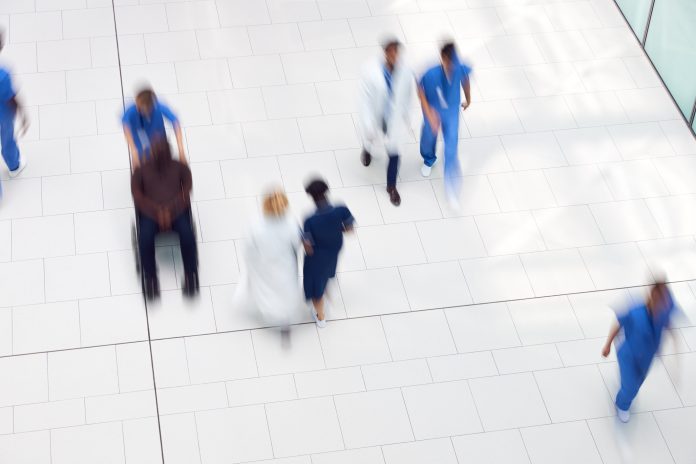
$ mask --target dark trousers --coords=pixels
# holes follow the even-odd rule
[[[192,227],[191,218],[191,213],[187,210],[182,213],[173,220],[171,226],[171,230],[177,233],[179,237],[181,253],[184,267],[184,271],[186,275],[191,275],[197,271],[197,247]],[[139,215],[139,243],[142,269],[146,278],[152,278],[156,277],[155,242],[156,235],[161,231],[156,221],[144,215]]]
[[[388,163],[387,174],[387,187],[395,187],[396,185],[398,171],[399,161],[399,156],[397,152],[393,154],[388,154],[389,159]]]

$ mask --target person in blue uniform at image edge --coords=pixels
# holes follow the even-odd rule
[[[304,245],[306,254],[303,269],[303,284],[306,299],[312,301],[313,306],[312,315],[318,327],[322,328],[326,326],[323,298],[329,279],[335,278],[338,256],[343,244],[343,233],[353,231],[354,219],[349,209],[345,206],[332,206],[327,198],[328,186],[323,180],[316,179],[310,182],[305,189],[306,193],[311,196],[316,206],[316,212],[306,219],[304,223]]]
[[[20,155],[20,151],[15,138],[15,118],[19,115],[22,121],[20,129],[20,134],[24,134],[28,127],[28,119],[24,110],[17,99],[10,74],[7,69],[0,67],[0,146],[3,158],[9,170],[10,177],[16,177],[26,166],[26,159]],[[4,43],[4,33],[0,30],[0,50],[2,50]]]
[[[421,77],[418,88],[418,93],[423,113],[423,124],[420,143],[420,150],[424,163],[420,171],[424,177],[428,177],[436,160],[436,148],[437,134],[441,127],[443,135],[445,164],[444,168],[446,193],[451,205],[457,207],[458,203],[460,170],[458,156],[459,106],[465,111],[471,103],[471,97],[469,75],[472,69],[460,61],[453,43],[449,42],[443,45],[441,49],[441,64],[431,68]],[[460,86],[463,88],[466,99],[462,104]]]
[[[650,289],[647,299],[644,303],[636,304],[624,313],[617,316],[617,320],[611,330],[602,351],[602,355],[606,357],[610,354],[612,342],[622,332],[623,340],[617,349],[617,357],[620,375],[620,387],[615,400],[618,418],[623,422],[627,422],[630,417],[629,409],[641,386],[645,380],[651,364],[659,349],[663,332],[670,327],[670,321],[676,308],[671,294],[666,284],[662,281],[657,281]]]
[[[186,164],[186,160],[182,130],[178,118],[168,106],[158,100],[153,90],[148,88],[138,91],[134,103],[125,110],[122,120],[124,132],[129,148],[133,155],[132,164],[134,170],[142,161],[149,159],[151,155],[151,140],[158,138],[166,138],[166,132],[164,122],[165,118],[170,121],[174,129],[179,153],[179,161]]]

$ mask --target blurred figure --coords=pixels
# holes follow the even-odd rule
[[[152,89],[147,88],[142,90],[136,95],[135,102],[125,110],[122,121],[125,136],[129,149],[133,156],[132,165],[134,170],[143,160],[149,159],[151,152],[151,142],[157,138],[166,138],[166,132],[164,122],[165,118],[170,121],[174,129],[178,148],[180,163],[186,163],[186,159],[181,126],[177,117],[168,106],[158,101],[157,97]]]
[[[461,62],[453,43],[448,42],[441,49],[441,64],[431,68],[423,75],[419,83],[418,92],[423,112],[423,124],[420,143],[420,151],[424,161],[421,172],[424,177],[428,177],[436,160],[436,145],[438,130],[442,128],[445,163],[444,168],[445,178],[445,188],[449,202],[453,207],[458,208],[458,200],[460,179],[460,170],[458,156],[458,142],[459,116],[460,106],[464,111],[471,105],[471,97],[469,75],[472,69]],[[463,88],[466,99],[462,104],[460,86]]]
[[[369,166],[378,139],[382,138],[389,159],[387,173],[387,189],[392,205],[400,206],[401,199],[396,187],[399,159],[399,144],[407,137],[409,108],[413,86],[413,75],[403,64],[400,58],[400,41],[393,39],[384,44],[384,59],[366,65],[361,82],[361,98],[360,115],[363,143],[361,161],[364,166]]]
[[[245,249],[246,269],[242,291],[245,297],[260,313],[264,320],[275,326],[280,326],[286,342],[289,338],[289,327],[302,303],[298,269],[298,251],[302,244],[302,236],[300,226],[288,215],[288,199],[283,191],[275,190],[266,195],[263,200],[263,219],[252,227]]]
[[[15,119],[18,115],[21,119],[20,135],[23,135],[27,130],[29,123],[26,112],[23,107],[19,102],[13,86],[11,77],[8,70],[0,67],[0,146],[3,158],[9,170],[9,176],[13,178],[20,174],[27,164],[26,160],[20,153],[15,137]],[[0,51],[4,46],[4,32],[0,30]]]
[[[172,230],[178,234],[185,275],[183,292],[187,296],[193,296],[198,292],[197,247],[194,234],[190,207],[190,193],[192,189],[192,176],[188,165],[172,159],[169,145],[164,138],[153,141],[152,150],[153,162],[144,163],[135,168],[132,175],[131,188],[139,221],[139,248],[142,267],[145,298],[153,299],[159,296],[159,283],[157,275],[155,255],[155,238],[158,233]]]
[[[317,326],[321,328],[326,327],[323,297],[329,280],[335,277],[338,257],[343,244],[343,233],[353,231],[354,219],[349,209],[344,206],[332,206],[327,198],[328,186],[323,180],[316,179],[310,182],[305,189],[306,193],[312,198],[317,208],[314,214],[307,218],[304,223],[304,243],[306,254],[303,270],[304,276],[304,292],[307,300],[311,300],[313,305],[312,314]]]
[[[666,284],[662,281],[658,281],[650,288],[647,300],[643,303],[632,306],[623,315],[617,315],[617,321],[611,329],[601,354],[606,357],[610,354],[613,341],[622,332],[623,339],[617,350],[617,357],[620,374],[620,387],[615,400],[618,418],[623,422],[628,422],[630,416],[629,409],[647,375],[652,361],[659,349],[663,331],[669,327],[675,307],[672,296]]]

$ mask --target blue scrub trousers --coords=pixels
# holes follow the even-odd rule
[[[459,121],[459,106],[456,111],[445,111],[439,112],[440,124],[442,130],[444,143],[444,154],[445,162],[444,166],[445,184],[447,188],[458,188],[459,180],[461,176],[458,155]],[[436,160],[436,153],[437,132],[433,131],[428,120],[424,115],[424,121],[421,133],[420,150],[425,165],[432,166]]]
[[[15,116],[14,112],[4,111],[0,111],[0,147],[2,152],[2,156],[9,170],[13,171],[19,168],[19,164],[20,153],[15,139],[14,132],[14,122]]]
[[[641,386],[645,380],[647,374],[647,370],[644,372],[637,364],[633,357],[623,353],[619,350],[617,357],[620,373],[620,388],[617,394],[615,402],[617,407],[622,410],[628,411],[633,401],[637,395]]]

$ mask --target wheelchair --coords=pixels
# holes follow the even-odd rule
[[[141,214],[136,209],[135,214],[135,219],[131,224],[131,243],[134,257],[136,272],[140,277],[143,296],[147,300],[151,300],[159,297],[159,288],[148,287],[148,283],[142,269],[142,260],[139,243],[139,237]],[[177,232],[169,231],[159,232],[156,237],[155,246],[169,245],[173,245],[179,242]],[[184,296],[191,297],[197,295],[199,291],[198,266],[198,253],[196,253],[196,271],[194,277],[194,282],[188,286],[185,283],[182,288]],[[198,242],[198,236],[196,223],[190,206],[186,211],[191,227],[196,245]]]

